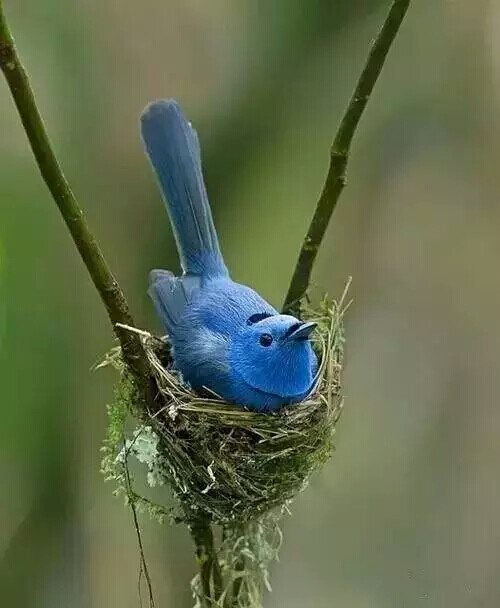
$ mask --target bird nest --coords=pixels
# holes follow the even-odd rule
[[[342,320],[345,309],[343,296],[339,302],[324,298],[317,310],[306,310],[303,318],[314,319],[318,324],[314,345],[321,361],[312,392],[305,401],[285,407],[274,413],[257,412],[214,398],[202,397],[192,391],[171,367],[169,345],[167,339],[158,339],[145,332],[140,332],[159,393],[159,406],[152,412],[138,400],[134,386],[121,361],[119,348],[109,354],[103,364],[111,363],[119,369],[121,376],[114,403],[109,407],[109,425],[108,436],[104,446],[103,472],[118,483],[117,493],[122,491],[129,500],[145,507],[155,516],[172,515],[172,508],[152,501],[133,489],[128,464],[129,456],[133,455],[148,467],[147,478],[150,486],[167,484],[171,487],[181,509],[176,512],[175,518],[207,517],[214,523],[225,524],[252,520],[278,506],[285,504],[304,488],[311,474],[329,458],[333,449],[333,434],[342,409],[341,377],[344,341]],[[126,419],[130,413],[140,424],[135,430],[126,432]]]

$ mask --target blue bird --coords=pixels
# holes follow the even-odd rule
[[[149,293],[162,323],[172,343],[174,366],[193,389],[202,393],[207,389],[230,402],[260,411],[274,411],[286,404],[302,401],[311,390],[317,368],[317,361],[309,337],[316,325],[312,322],[302,322],[292,316],[281,314],[252,289],[232,281],[220,250],[203,179],[198,136],[175,100],[159,100],[148,105],[141,116],[141,131],[144,144],[161,188],[175,237],[183,273],[179,278],[164,270],[151,270]]]

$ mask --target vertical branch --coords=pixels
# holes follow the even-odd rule
[[[393,42],[399,30],[410,4],[410,0],[394,0],[384,23],[373,44],[346,111],[341,121],[330,152],[330,163],[325,183],[308,230],[302,245],[292,278],[283,306],[283,311],[300,312],[300,301],[306,293],[317,254],[335,207],[346,182],[346,170],[351,145],[355,132]]]
[[[196,556],[199,567],[199,571],[201,592],[204,596],[200,599],[203,603],[204,608],[210,608],[216,605],[222,593],[222,576],[214,541],[213,532],[209,520],[204,517],[198,517],[189,522],[189,528],[196,547]]]
[[[74,242],[98,292],[106,309],[114,330],[121,344],[124,359],[136,382],[137,387],[145,399],[151,400],[149,366],[139,336],[117,327],[117,323],[134,325],[126,300],[86,222],[84,215],[58,162],[36,103],[29,79],[19,57],[4,14],[2,0],[0,0],[0,68],[4,75],[16,106],[41,174],[70,232]]]

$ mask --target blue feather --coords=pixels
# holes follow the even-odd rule
[[[155,171],[162,190],[176,240],[182,267],[185,273],[203,274],[216,276],[227,275],[227,270],[221,254],[202,175],[200,148],[197,134],[186,119],[176,101],[172,100],[160,100],[152,103],[145,109],[141,117],[141,131],[146,150]]]

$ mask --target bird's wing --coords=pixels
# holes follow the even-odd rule
[[[200,276],[187,274],[180,277],[175,277],[171,272],[164,270],[152,270],[150,274],[150,286],[148,292],[153,301],[158,314],[167,332],[171,332],[182,318],[186,307],[189,303],[191,299],[192,292],[198,288],[200,283]]]

